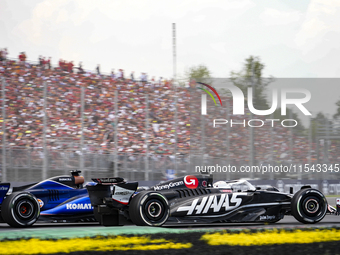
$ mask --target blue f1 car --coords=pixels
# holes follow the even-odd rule
[[[27,227],[33,225],[38,219],[43,221],[60,222],[95,221],[93,213],[93,209],[86,187],[83,187],[84,181],[84,177],[79,175],[80,171],[71,171],[72,176],[59,176],[50,178],[41,182],[24,186],[10,188],[10,183],[0,183],[0,203],[1,213],[0,222],[4,222],[13,227]]]

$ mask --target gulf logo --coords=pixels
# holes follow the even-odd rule
[[[37,199],[37,200],[39,203],[40,208],[42,208],[44,206],[44,202],[40,199]]]

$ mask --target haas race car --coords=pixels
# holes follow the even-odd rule
[[[84,177],[79,175],[80,171],[72,171],[70,176],[66,175],[62,176],[53,177],[43,181],[36,183],[19,187],[10,187],[10,183],[0,183],[0,203],[1,213],[0,222],[4,222],[13,227],[27,227],[33,225],[37,220],[51,222],[82,222],[95,221],[91,204],[86,187],[83,187]]]
[[[97,185],[87,186],[95,217],[101,224],[107,226],[122,225],[132,221],[135,225],[148,226],[161,226],[165,223],[182,223],[186,224],[201,223],[240,223],[253,222],[274,223],[280,221],[286,215],[292,215],[299,221],[303,223],[316,223],[322,220],[326,213],[335,213],[336,209],[328,205],[325,197],[320,191],[309,186],[304,186],[294,194],[280,192],[274,187],[269,187],[265,189],[256,188],[246,180],[230,181],[220,181],[213,183],[212,177],[200,175],[189,175],[165,182],[137,193],[138,182],[127,182],[122,178],[104,178],[92,179]]]

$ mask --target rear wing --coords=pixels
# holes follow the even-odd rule
[[[0,183],[0,205],[1,205],[4,199],[4,198],[9,190],[10,188],[10,183]]]
[[[121,183],[125,183],[125,182],[124,178],[118,177],[111,177],[113,178],[109,177],[111,178],[94,178],[92,179],[95,183],[105,185],[109,185]]]
[[[108,206],[114,208],[122,208],[128,204],[132,196],[137,190],[138,186],[138,182],[125,182],[123,178],[117,177],[119,178],[103,178],[93,179],[97,184],[93,186],[91,185],[86,186],[91,202],[92,206],[96,206],[103,205]]]

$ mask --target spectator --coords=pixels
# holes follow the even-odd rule
[[[47,61],[45,57],[43,57],[42,60],[42,68],[45,69],[46,69],[47,65]]]
[[[42,68],[43,64],[43,59],[41,55],[39,55],[38,62],[39,62],[39,66],[41,66]]]
[[[74,64],[73,66],[73,61],[72,61],[68,63],[67,66],[67,70],[69,73],[73,73],[73,68]]]
[[[25,62],[27,57],[25,52],[23,52],[22,55],[22,61]]]
[[[21,63],[22,62],[24,61],[24,52],[21,52],[18,57]]]
[[[147,77],[146,73],[141,73],[140,80],[143,82],[147,82]]]
[[[97,74],[97,75],[101,75],[100,70],[100,64],[98,64],[96,68]]]
[[[79,62],[78,73],[80,74],[84,74],[84,71],[82,67],[82,62]]]
[[[133,83],[135,81],[134,76],[134,71],[132,71],[130,75],[130,78]]]
[[[60,70],[63,70],[63,61],[61,58],[58,63],[59,63],[59,66]]]
[[[119,69],[117,75],[117,80],[124,80],[124,76],[123,69]]]
[[[3,52],[3,55],[2,56],[4,61],[6,61],[8,56],[8,51],[6,47]]]
[[[49,57],[47,61],[47,67],[50,71],[51,67],[51,57]]]

